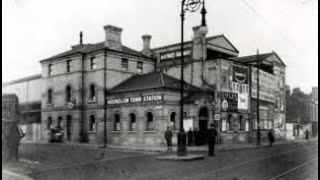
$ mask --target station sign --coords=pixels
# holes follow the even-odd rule
[[[127,97],[123,98],[111,99],[107,100],[107,104],[111,105],[124,104],[136,103],[153,102],[162,101],[163,99],[163,95],[159,94],[161,95],[150,95],[135,97]]]

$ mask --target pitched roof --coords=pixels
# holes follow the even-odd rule
[[[285,66],[286,66],[279,56],[274,52],[270,52],[272,53],[268,53],[256,55],[245,56],[232,58],[230,59],[241,62],[248,63],[255,61],[257,61],[257,58],[259,58],[260,61],[267,61],[269,57],[272,57],[270,56],[275,55],[279,61],[276,61],[279,63]],[[258,55],[259,57],[257,57]]]
[[[73,46],[72,49],[59,54],[53,56],[49,58],[42,60],[43,61],[49,60],[57,58],[71,55],[79,53],[88,53],[97,51],[105,49],[104,42],[99,42],[101,43],[91,44],[86,44]],[[137,51],[123,45],[122,46],[122,50],[121,52],[132,55],[146,58],[150,58],[142,53],[142,52]],[[114,50],[113,50],[111,51],[116,51]],[[111,50],[110,48],[109,50]]]
[[[179,90],[180,88],[180,80],[168,75],[161,72],[153,72],[148,74],[136,75],[131,77],[117,86],[110,90],[109,93],[121,93],[131,91],[138,91],[152,89],[160,89],[158,88],[170,89]],[[185,82],[185,90],[188,91],[203,91],[203,90],[190,84]]]
[[[208,37],[206,39],[207,42],[213,45],[216,45],[220,44],[219,48],[220,47],[230,50],[234,52],[239,53],[239,52],[231,42],[222,34],[221,35],[217,35]],[[169,48],[177,46],[180,46],[180,43],[176,43],[174,44],[168,45],[155,48],[152,49],[153,52],[159,51],[160,50]],[[223,46],[226,44],[221,44],[221,42],[215,42],[215,40],[219,40],[221,39],[225,40],[225,43],[228,44],[229,48]],[[184,44],[184,46],[186,46],[192,43],[192,41],[185,41]]]

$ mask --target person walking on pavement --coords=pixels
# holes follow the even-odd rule
[[[171,127],[167,127],[167,131],[166,129],[164,136],[167,144],[167,149],[168,153],[170,151],[172,151],[172,138],[173,134],[170,128]]]
[[[309,133],[308,128],[305,133],[306,139],[307,140],[309,140]]]
[[[273,130],[269,130],[268,135],[269,142],[269,146],[272,147],[272,143],[274,143],[274,137],[272,131]]]
[[[191,128],[190,128],[187,134],[188,140],[188,146],[191,146],[193,143],[193,132]]]
[[[216,128],[215,130],[213,123],[212,125],[211,123],[210,128],[208,131],[208,146],[209,150],[208,152],[209,156],[215,156],[215,146],[217,134]]]

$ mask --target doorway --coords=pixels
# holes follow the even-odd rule
[[[71,141],[71,129],[72,119],[70,115],[69,114],[66,118],[66,131],[67,141]]]
[[[207,140],[208,121],[208,109],[205,107],[204,107],[200,109],[199,114],[199,132],[198,141],[198,145],[202,145],[206,144]]]

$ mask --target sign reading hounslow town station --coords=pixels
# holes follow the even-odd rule
[[[161,101],[163,100],[163,95],[159,94],[157,95],[151,95],[135,97],[129,97],[114,99],[107,100],[107,104],[111,105],[120,104],[138,103],[148,102]]]

